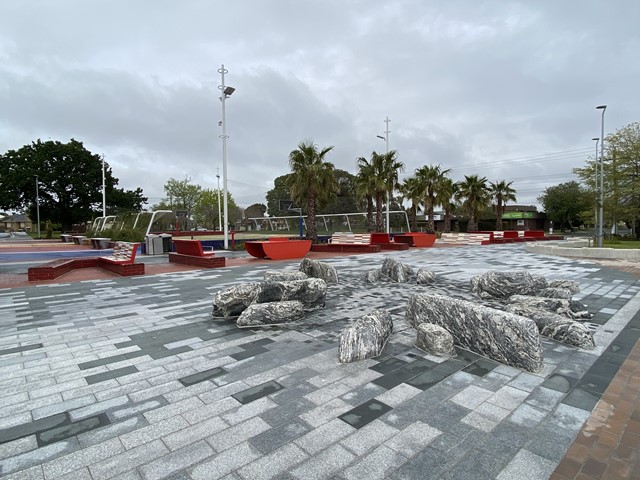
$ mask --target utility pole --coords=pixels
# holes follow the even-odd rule
[[[220,181],[219,166],[217,169],[217,175],[216,175],[218,182],[217,194],[218,196],[218,223],[219,227],[218,231],[222,231],[222,226],[221,207],[220,186]]]

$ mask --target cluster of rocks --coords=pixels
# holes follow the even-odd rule
[[[593,348],[595,344],[592,332],[587,325],[576,320],[586,320],[592,317],[583,304],[571,298],[574,294],[579,292],[579,286],[577,282],[569,280],[560,280],[549,282],[542,276],[532,275],[526,271],[504,272],[491,271],[471,278],[471,289],[482,298],[489,298],[498,299],[505,303],[505,311],[533,320],[538,328],[540,334],[557,341],[582,348]]]
[[[398,283],[408,283],[415,274],[417,284],[434,284],[436,280],[436,276],[434,272],[424,268],[418,269],[416,273],[411,266],[400,262],[391,258],[386,258],[383,263],[382,267],[378,269],[372,269],[366,272],[364,278],[366,283],[375,283],[381,281],[386,281]]]
[[[300,271],[266,271],[262,282],[254,282],[236,285],[220,291],[214,295],[213,304],[213,317],[237,317],[237,327],[255,327],[291,323],[304,318],[304,312],[324,308],[326,299],[327,283],[336,283],[338,278],[334,267],[322,262],[305,259],[300,266]]]

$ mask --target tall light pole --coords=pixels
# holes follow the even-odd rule
[[[389,126],[390,120],[388,115],[384,121],[386,125],[385,136],[377,135],[377,139],[378,138],[385,140],[386,146],[386,153],[388,157],[389,151],[389,132],[390,134]],[[389,216],[390,206],[393,189],[393,187],[391,187],[388,193],[388,197],[386,213],[386,232],[390,234],[390,220]]]
[[[595,137],[591,139],[596,142],[595,151],[595,179],[594,186],[595,184],[594,190],[596,194],[595,196],[594,219],[594,225],[597,229],[598,221],[598,146],[600,138],[599,137]]]
[[[39,205],[40,207],[39,190],[39,182],[37,174],[36,176],[36,194],[37,216],[37,227],[38,239],[42,238],[41,237],[40,216],[40,212]]]
[[[227,178],[227,166],[226,145],[226,141],[228,137],[226,133],[225,102],[226,98],[230,96],[235,90],[235,88],[229,86],[225,86],[225,73],[229,73],[224,67],[223,63],[218,71],[221,75],[221,84],[218,88],[222,91],[221,99],[221,107],[222,119],[220,123],[222,127],[222,135],[220,135],[222,142],[223,172],[223,206],[224,214],[224,249],[228,249],[228,201]]]
[[[102,194],[103,212],[103,216],[106,220],[106,186],[105,177],[106,179],[105,172],[105,166],[104,153],[102,156]]]
[[[599,217],[599,227],[598,246],[600,249],[603,245],[604,230],[603,227],[603,214],[604,192],[604,155],[603,150],[605,137],[604,136],[604,116],[607,106],[608,105],[600,105],[595,108],[602,110],[601,123],[600,160],[600,194]]]
[[[217,168],[217,175],[216,175],[218,183],[217,191],[218,197],[218,217],[219,223],[218,221],[219,230],[217,231],[222,231],[222,223],[221,210],[220,189],[220,181],[219,168]]]

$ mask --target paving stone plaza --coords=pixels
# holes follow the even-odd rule
[[[522,244],[422,249],[325,259],[337,269],[341,283],[328,286],[326,309],[311,312],[295,325],[239,330],[233,320],[212,317],[212,295],[220,289],[240,283],[261,280],[266,269],[298,270],[299,260],[137,277],[100,280],[0,289],[0,476],[13,479],[285,479],[548,479],[564,455],[640,335],[640,280],[633,275],[586,261],[526,253]],[[588,306],[597,347],[586,351],[544,339],[544,369],[533,375],[462,350],[450,358],[430,356],[414,347],[415,330],[404,321],[405,306],[412,293],[430,291],[476,301],[469,284],[470,277],[492,270],[508,271],[523,269],[551,280],[570,279],[579,282],[582,290],[573,297]],[[340,330],[375,307],[390,311],[395,330],[380,357],[349,364],[337,363],[337,346]],[[436,285],[364,283],[365,271],[379,267],[387,256],[417,268],[427,267],[437,274]]]

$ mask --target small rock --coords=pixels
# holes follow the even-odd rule
[[[387,341],[393,330],[393,323],[390,315],[386,310],[376,309],[362,317],[357,319],[352,326],[346,328],[341,332],[338,350],[338,359],[340,363],[346,363],[373,357],[380,355]]]
[[[435,284],[436,280],[436,274],[432,271],[425,268],[420,268],[417,272],[416,276],[418,284],[427,284],[425,285]]]
[[[337,271],[333,266],[327,263],[309,259],[305,257],[301,262],[299,270],[304,273],[309,277],[323,279],[328,284],[335,284],[339,283]]]
[[[418,325],[417,330],[416,347],[430,354],[441,356],[449,354],[454,351],[454,339],[450,332],[438,325],[429,323],[422,323]]]
[[[368,270],[365,274],[365,278],[364,278],[366,283],[375,283],[379,281],[381,276],[381,270],[379,269],[371,269],[373,270]]]
[[[267,270],[264,274],[264,281],[286,281],[303,280],[309,277],[304,272],[298,271],[287,271]]]
[[[291,301],[283,301],[250,305],[247,309],[244,310],[237,320],[237,326],[242,328],[247,327],[254,327],[265,326],[289,323],[302,319],[304,315],[303,305],[300,301],[295,300]]]

